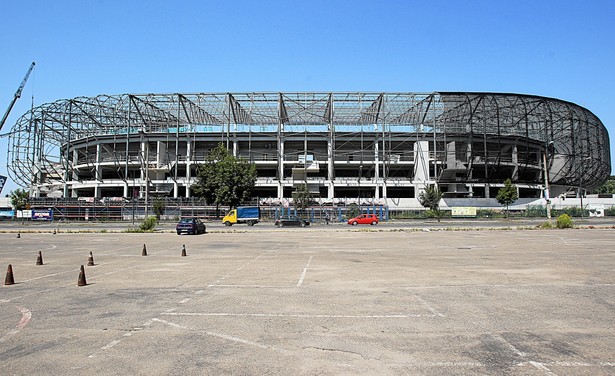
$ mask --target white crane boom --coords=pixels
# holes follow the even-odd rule
[[[1,130],[5,123],[15,103],[21,96],[21,94],[30,75],[35,66],[35,62],[32,62],[25,76],[17,90],[12,100],[1,121],[0,122],[0,130]]]

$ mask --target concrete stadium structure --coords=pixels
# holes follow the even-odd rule
[[[426,185],[437,184],[448,198],[493,198],[506,179],[510,177],[519,189],[520,198],[540,198],[549,187],[553,196],[597,187],[607,179],[611,170],[608,132],[602,122],[587,109],[566,101],[531,95],[492,93],[438,92],[430,93],[347,93],[227,93],[108,95],[61,100],[36,107],[18,119],[10,134],[8,156],[10,176],[19,184],[29,188],[33,197],[113,197],[142,198],[147,196],[190,197],[198,166],[205,161],[210,150],[222,142],[235,155],[256,164],[258,175],[254,196],[262,199],[283,200],[290,198],[297,185],[305,183],[321,202],[332,202],[351,198],[396,207],[415,200]]]

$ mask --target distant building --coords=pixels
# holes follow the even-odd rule
[[[587,109],[566,101],[530,95],[489,93],[440,92],[429,93],[232,93],[109,95],[61,100],[36,107],[17,120],[9,139],[9,171],[14,180],[31,191],[32,196],[93,197],[142,197],[147,194],[174,197],[190,197],[198,166],[204,162],[210,150],[222,142],[235,155],[256,164],[258,175],[254,196],[262,199],[281,200],[289,198],[297,185],[305,183],[321,203],[334,202],[350,198],[370,201],[395,207],[405,200],[414,200],[426,185],[435,184],[450,198],[494,198],[505,179],[510,178],[518,186],[520,198],[540,198],[548,181],[552,198],[568,191],[596,188],[607,179],[611,170],[608,132],[602,122]]]

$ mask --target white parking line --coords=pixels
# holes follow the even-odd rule
[[[307,264],[303,270],[303,271],[297,284],[297,287],[301,287],[302,284],[306,275],[308,268],[312,260],[313,256],[310,256],[309,260],[308,260]]]
[[[528,356],[528,354],[521,351],[511,343],[500,335],[496,335],[491,336],[495,339],[499,341],[505,345],[508,349],[515,353],[518,357],[524,358]],[[526,363],[542,371],[547,375],[556,376],[556,374],[551,371],[545,364],[537,361],[531,361],[531,360]]]
[[[521,357],[525,357],[528,355],[517,348],[511,343],[500,335],[493,335],[493,338],[503,343],[506,347],[512,351],[517,355]]]
[[[149,320],[143,324],[143,327],[136,327],[125,333],[124,333],[123,337],[130,337],[135,333],[144,329],[142,328],[145,327],[151,326],[152,322],[153,324],[153,319]],[[121,343],[121,339],[115,339],[110,342],[104,346],[101,347],[101,350],[107,350],[112,348]],[[90,355],[89,354],[88,358],[93,358],[99,355],[95,353]]]
[[[184,329],[184,330],[188,329],[187,327],[171,322],[161,319],[156,318],[152,318],[152,321],[163,323],[170,326],[175,327],[173,328]]]
[[[4,342],[13,336],[26,327],[31,319],[32,315],[31,311],[28,309],[23,307],[17,306],[17,309],[19,309],[22,315],[20,321],[16,324],[14,329],[11,330],[6,334],[2,337],[0,337],[0,343]]]
[[[118,340],[114,340],[109,343],[101,348],[102,350],[106,350],[111,348],[120,343],[122,341]],[[93,355],[89,356],[92,357],[92,356]]]
[[[209,331],[204,332],[208,335],[235,342],[268,350],[273,350],[282,353],[286,354],[287,353],[291,353],[287,350],[281,349],[271,346],[264,345],[251,341],[237,337],[218,333]]]
[[[546,365],[560,367],[615,367],[615,362],[599,362],[595,363],[581,362],[572,362],[557,361],[553,362],[543,363],[543,365]]]
[[[445,316],[434,309],[434,308],[418,295],[413,295],[416,299],[428,309],[434,316],[443,317]]]
[[[287,318],[352,318],[361,319],[384,318],[403,318],[426,317],[432,317],[435,315],[407,314],[369,315],[344,315],[322,314],[288,314],[266,313],[214,313],[192,312],[164,312],[160,315],[177,316],[192,316],[215,317],[265,317],[272,318],[276,317]]]
[[[236,284],[217,284],[215,285],[211,284],[213,285],[208,285],[208,288],[216,287],[217,288],[256,288],[277,289],[294,288],[294,286],[285,286],[263,285],[258,285]],[[200,291],[195,292],[195,294],[201,294],[205,291],[202,290],[198,290]]]
[[[554,373],[542,363],[534,361],[530,361],[529,364],[540,370],[544,371],[545,374],[555,376],[557,375]]]
[[[268,350],[274,350],[283,353],[288,353],[288,351],[274,347],[261,344],[248,340],[234,336],[219,333],[208,331],[203,331],[205,334],[230,341],[239,343]],[[178,329],[188,330],[192,330],[187,327],[165,320],[161,319],[154,318],[151,320],[162,323]]]
[[[240,271],[246,266],[257,260],[263,256],[263,254],[261,254],[257,256],[244,263],[232,272],[229,273],[221,277],[212,284],[208,285],[208,288],[215,287],[221,282],[230,277],[234,275]]]

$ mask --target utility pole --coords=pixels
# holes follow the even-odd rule
[[[543,166],[544,174],[545,190],[545,194],[547,215],[547,219],[551,222],[551,204],[550,200],[548,171],[547,164],[547,149],[545,149],[543,155]]]

